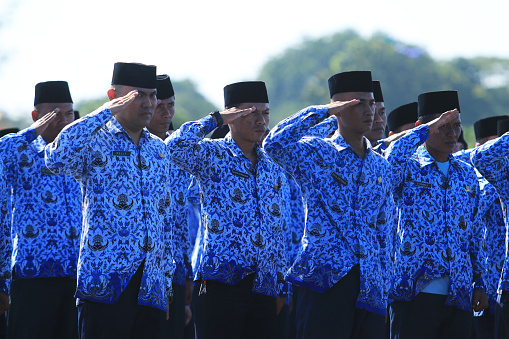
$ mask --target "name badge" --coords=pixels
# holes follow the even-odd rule
[[[48,168],[44,167],[43,166],[40,170],[40,173],[46,175],[56,175],[55,173],[51,172]]]
[[[132,154],[131,153],[130,151],[113,151],[112,154],[114,156],[121,156],[128,157]]]
[[[420,187],[427,188],[431,188],[432,186],[431,184],[424,182],[413,181],[414,185]]]
[[[232,174],[233,174],[240,177],[247,179],[249,178],[249,174],[245,173],[232,169]]]
[[[348,181],[337,174],[337,173],[333,172],[331,175],[334,179],[337,182],[343,185],[343,186],[347,186],[348,185]]]

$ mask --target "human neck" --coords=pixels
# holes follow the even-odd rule
[[[131,138],[134,143],[135,143],[138,147],[141,136],[143,128],[140,129],[129,125],[120,119],[120,120],[115,116],[116,119],[119,123],[121,125]]]
[[[366,150],[365,140],[363,134],[352,132],[351,130],[344,128],[342,129],[339,125],[339,130],[341,135],[345,141],[349,144],[357,155],[362,159],[364,159],[367,149]]]
[[[247,141],[240,138],[236,136],[232,135],[233,140],[234,140],[237,145],[241,150],[246,158],[247,158],[251,161],[253,165],[256,165],[257,161],[257,154],[254,142]]]
[[[429,154],[438,162],[447,162],[449,159],[449,154],[451,153],[445,153],[437,150],[431,147],[429,147],[429,145],[425,143],[424,145]]]

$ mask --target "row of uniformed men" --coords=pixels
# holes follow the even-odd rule
[[[446,91],[421,94],[418,103],[399,108],[418,107],[418,127],[407,133],[396,133],[383,140],[385,116],[379,83],[373,82],[369,71],[338,73],[329,79],[331,104],[308,107],[279,123],[259,146],[269,126],[268,97],[264,82],[231,83],[224,88],[226,110],[184,125],[167,138],[175,99],[169,78],[156,80],[156,67],[139,64],[116,63],[108,103],[72,124],[72,102],[66,82],[37,84],[33,126],[1,139],[0,147],[13,208],[4,208],[2,265],[3,309],[7,309],[6,295],[10,292],[9,330],[15,338],[36,327],[37,335],[61,327],[62,312],[54,301],[65,291],[76,291],[81,337],[162,336],[170,290],[180,311],[169,318],[181,320],[193,277],[190,267],[186,195],[192,175],[199,189],[202,228],[199,232],[193,296],[197,338],[274,337],[277,330],[276,316],[293,284],[297,337],[383,337],[386,310],[390,301],[391,337],[465,337],[473,312],[487,307],[485,261],[482,246],[484,208],[494,205],[485,202],[473,167],[452,156],[461,132],[457,92]],[[485,158],[505,155],[488,147],[474,150],[480,171]],[[203,138],[224,123],[231,129],[226,137],[214,140]],[[304,236],[300,242],[304,218],[298,212],[302,196],[306,209]],[[19,326],[33,321],[34,311],[39,326]],[[292,238],[300,250],[290,254]],[[76,327],[76,319],[68,320],[70,332]],[[490,161],[490,166],[502,166],[503,160]],[[78,257],[77,241],[81,230],[81,244]],[[82,188],[78,199],[76,181]],[[175,327],[167,335],[175,335]]]

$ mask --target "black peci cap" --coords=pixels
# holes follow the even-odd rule
[[[73,103],[69,89],[68,83],[65,81],[49,81],[38,83],[35,87],[34,106],[43,103]]]
[[[155,89],[157,87],[156,80],[156,66],[150,65],[146,65],[139,63],[128,63],[118,62],[114,64],[114,67],[111,84],[114,85],[123,85],[127,86],[151,89]]]
[[[224,87],[224,101],[225,107],[229,107],[235,105],[243,103],[269,103],[267,91],[265,83],[261,81],[249,81],[247,82],[241,82],[230,84]]]
[[[382,91],[380,81],[376,80],[374,80],[373,83],[373,88],[374,98],[375,102],[384,102],[383,94]]]
[[[484,138],[497,135],[497,123],[499,120],[508,119],[509,116],[505,115],[500,116],[494,116],[478,120],[474,124],[475,139],[478,141]]]
[[[390,131],[394,131],[398,128],[404,125],[411,123],[415,123],[418,118],[418,102],[411,102],[413,103],[406,104],[398,107],[389,113],[387,121]]]
[[[328,83],[329,87],[330,97],[338,93],[353,92],[373,92],[373,84],[371,75],[371,71],[349,71],[335,74],[328,79]]]
[[[162,74],[164,75],[157,75],[157,98],[161,100],[167,99],[173,96],[174,96],[174,91],[170,78],[167,74]]]
[[[16,133],[20,131],[19,128],[15,128],[16,127],[12,128],[8,128],[0,130],[0,137],[2,137],[8,134]]]
[[[509,131],[509,119],[505,119],[497,121],[497,136],[499,137]]]
[[[458,91],[437,91],[435,92],[431,92],[423,93],[418,96],[418,116],[441,114],[449,110],[458,109],[461,113],[459,104]]]

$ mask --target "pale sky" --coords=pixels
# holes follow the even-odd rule
[[[375,32],[384,32],[399,41],[424,48],[435,59],[448,59],[458,57],[491,56],[509,58],[509,47],[506,28],[509,2],[502,0],[430,0],[426,2],[404,1],[350,1],[314,0],[308,1],[268,0],[165,1],[53,0],[2,0],[0,4],[0,56],[6,56],[6,60],[0,60],[0,112],[13,117],[28,115],[33,108],[34,85],[40,81],[68,80],[74,102],[104,96],[110,85],[113,64],[118,61],[157,64],[158,74],[167,73],[174,80],[191,79],[196,83],[199,91],[219,107],[222,103],[222,87],[236,81],[253,80],[267,60],[282,53],[286,48],[295,47],[305,39],[322,37],[351,28],[367,39]]]

